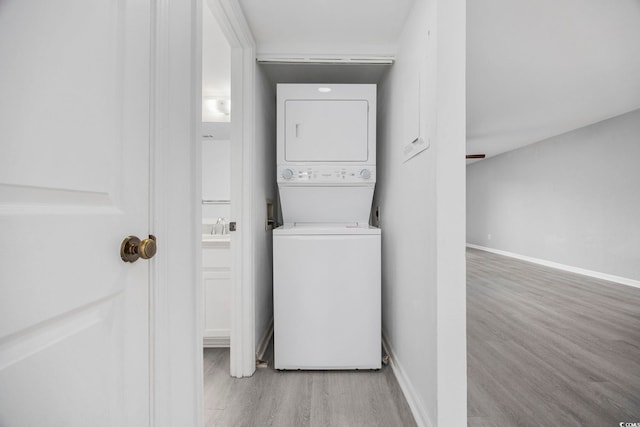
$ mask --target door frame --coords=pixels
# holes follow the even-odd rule
[[[231,48],[231,101],[232,109],[231,132],[231,219],[237,222],[238,231],[232,236],[231,251],[231,282],[232,294],[230,348],[230,375],[237,378],[251,376],[255,371],[255,302],[253,272],[253,211],[252,196],[253,192],[254,128],[255,41],[239,4],[237,0],[202,0],[207,2]]]
[[[157,0],[152,2],[151,27],[150,102],[150,192],[149,231],[158,237],[158,253],[150,265],[149,302],[150,426],[167,427],[178,425],[203,426],[203,327],[201,319],[203,314],[201,276],[195,273],[201,269],[201,183],[196,177],[200,177],[201,139],[201,85],[202,0]]]
[[[232,47],[232,74],[239,77],[232,82],[232,219],[239,224],[231,245],[232,281],[231,375],[235,377],[251,376],[255,370],[255,319],[253,275],[252,213],[254,116],[255,42],[237,0],[158,0],[153,2],[151,19],[152,35],[150,77],[150,233],[158,236],[158,253],[150,269],[150,424],[159,427],[178,425],[203,425],[203,295],[201,282],[201,130],[202,86],[202,15],[203,1],[207,1]]]

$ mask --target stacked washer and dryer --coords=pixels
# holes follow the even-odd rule
[[[284,225],[273,231],[274,283],[274,364],[276,369],[379,369],[381,362],[381,285],[380,279],[381,230],[368,225],[376,178],[376,85],[355,84],[320,85],[316,84],[279,84],[277,88],[277,179]]]

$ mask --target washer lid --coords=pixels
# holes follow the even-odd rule
[[[381,235],[381,229],[364,224],[354,223],[293,223],[286,224],[273,230],[274,235]]]

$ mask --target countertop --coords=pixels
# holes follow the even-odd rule
[[[228,234],[221,235],[211,234],[202,234],[202,243],[209,245],[230,245],[230,235]]]

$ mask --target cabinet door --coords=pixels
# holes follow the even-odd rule
[[[214,270],[219,271],[221,270],[230,271],[230,248],[228,244],[226,245],[210,245],[203,247],[202,256],[202,267],[206,270]]]
[[[203,271],[204,311],[204,341],[205,346],[210,347],[229,346],[229,342],[231,327],[231,315],[230,311],[231,303],[231,283],[229,271]]]
[[[337,161],[362,162],[368,160],[368,102],[364,100],[290,100],[285,102],[285,160],[290,161],[299,161],[320,162]]]

